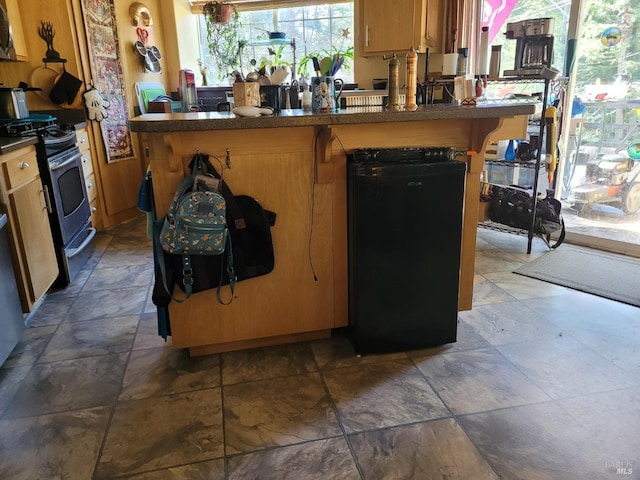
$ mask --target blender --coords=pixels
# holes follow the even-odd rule
[[[182,111],[185,112],[199,111],[197,99],[197,95],[194,72],[188,69],[180,69],[179,84],[179,89],[180,99],[182,103]]]

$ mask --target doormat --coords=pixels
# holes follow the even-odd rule
[[[571,288],[577,290],[640,307],[640,259],[633,258],[592,249],[565,244],[556,250],[546,253],[538,258],[527,263],[516,269],[514,273]]]

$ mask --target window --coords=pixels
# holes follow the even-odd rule
[[[246,74],[264,65],[272,65],[274,62],[291,67],[294,62],[294,48],[287,42],[274,45],[254,45],[258,41],[269,39],[269,32],[284,32],[287,39],[295,41],[295,49],[296,77],[303,73],[309,78],[314,73],[311,61],[307,64],[304,72],[300,72],[300,64],[309,54],[353,50],[353,2],[346,2],[264,10],[240,11],[240,37],[249,44],[241,50],[241,72]],[[217,72],[207,46],[208,42],[204,15],[199,15],[199,34],[202,64],[208,68],[208,84],[228,84],[229,80],[224,75],[232,72]],[[339,76],[346,82],[353,82],[353,61],[340,70]]]

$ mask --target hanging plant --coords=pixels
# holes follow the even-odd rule
[[[241,25],[239,15],[235,5],[229,2],[208,2],[203,7],[203,13],[206,22],[208,48],[217,70],[219,80],[226,77],[236,69],[240,64],[240,51],[246,42],[239,39],[239,29]]]

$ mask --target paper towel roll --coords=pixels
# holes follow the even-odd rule
[[[490,63],[490,56],[489,33],[489,27],[483,27],[480,36],[480,44],[478,54],[477,75],[489,75]]]
[[[457,63],[459,53],[449,53],[443,55],[443,63],[442,76],[452,76],[456,75]]]

